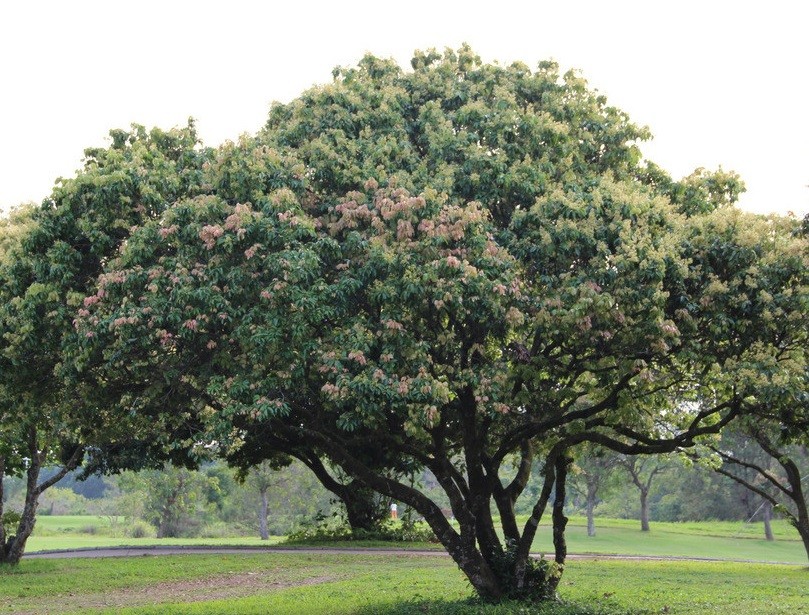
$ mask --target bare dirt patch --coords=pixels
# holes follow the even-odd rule
[[[242,597],[294,587],[313,585],[339,580],[340,576],[316,576],[295,581],[279,580],[269,573],[259,572],[225,574],[206,578],[157,583],[143,587],[118,589],[90,594],[69,594],[60,596],[58,609],[48,608],[44,609],[29,606],[23,611],[9,611],[18,615],[57,613],[95,608],[117,608],[175,602],[189,603]]]

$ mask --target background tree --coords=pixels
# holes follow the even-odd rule
[[[73,334],[73,321],[85,297],[91,296],[104,262],[115,254],[137,224],[160,215],[166,205],[195,186],[205,153],[198,145],[192,124],[186,129],[166,132],[134,126],[131,132],[111,131],[111,147],[86,150],[84,168],[75,178],[60,181],[49,198],[32,213],[16,249],[9,251],[0,267],[0,424],[0,475],[26,475],[26,496],[19,524],[13,537],[0,536],[0,561],[16,564],[24,552],[26,541],[34,527],[38,496],[81,463],[88,442],[118,442],[139,427],[97,410],[73,388],[66,386],[56,368],[63,363],[65,343]],[[40,476],[43,467],[59,464],[59,471],[43,481]]]
[[[797,529],[809,556],[809,497],[804,483],[809,471],[809,454],[805,444],[795,444],[793,439],[784,438],[776,431],[768,430],[757,420],[755,424],[746,424],[746,435],[736,437],[734,446],[725,440],[722,447],[712,447],[723,463],[715,471],[734,480],[762,498],[764,507],[765,536],[769,540],[774,540],[768,523],[774,510],[783,515]]]
[[[0,263],[4,262],[14,250],[18,249],[23,239],[32,229],[34,225],[34,206],[30,204],[14,208],[6,214],[0,216]]]
[[[595,507],[600,502],[599,493],[603,497],[604,492],[615,483],[616,474],[614,470],[619,463],[619,457],[607,450],[600,449],[596,447],[582,447],[585,449],[579,451],[575,462],[576,468],[571,474],[571,487],[585,497],[585,513],[587,520],[587,534],[591,537],[596,536],[595,519]]]
[[[218,488],[218,480],[203,473],[181,468],[168,466],[160,470],[148,470],[137,474],[129,473],[122,475],[119,485],[124,493],[137,493],[142,500],[142,509],[141,513],[146,520],[157,528],[157,538],[178,537],[195,535],[198,528],[212,503],[210,499],[211,492],[216,492]]]
[[[288,479],[279,475],[279,469],[278,465],[265,460],[261,463],[251,468],[248,472],[244,480],[246,486],[252,490],[258,492],[260,499],[260,507],[258,512],[259,530],[259,535],[262,540],[269,540],[269,533],[267,519],[268,518],[270,490],[275,488],[288,489],[289,485]]]
[[[757,249],[761,255],[754,280],[746,280],[737,295],[730,295],[731,288],[722,289],[723,312],[727,320],[742,311],[760,310],[762,318],[759,326],[769,330],[776,342],[767,347],[757,345],[751,346],[748,362],[742,363],[747,381],[755,386],[750,392],[750,401],[757,411],[739,422],[737,430],[744,436],[726,449],[724,445],[711,447],[724,463],[718,471],[751,489],[783,513],[798,530],[805,545],[809,548],[809,518],[802,481],[802,453],[809,442],[809,398],[807,394],[809,379],[806,350],[809,340],[809,299],[805,275],[801,276],[799,286],[787,294],[781,285],[793,267],[803,267],[805,273],[809,259],[809,250],[806,231],[799,221],[791,218],[759,220],[745,232],[756,233],[762,243]],[[755,443],[752,450],[761,449],[750,456],[750,443]],[[761,483],[748,477],[751,471]],[[762,452],[767,460],[760,461]]]
[[[671,469],[669,460],[656,456],[639,457],[633,456],[624,456],[619,459],[619,464],[629,476],[633,484],[638,490],[640,501],[640,511],[641,531],[648,532],[650,528],[649,519],[649,494],[654,478]]]

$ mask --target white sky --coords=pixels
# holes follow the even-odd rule
[[[416,0],[394,3],[357,1],[315,2],[308,0],[280,3],[235,0],[212,2],[175,0],[35,1],[9,0],[0,2],[0,209],[47,196],[57,176],[70,176],[80,167],[83,148],[104,144],[109,128],[126,128],[133,122],[170,129],[193,115],[205,144],[212,145],[260,129],[272,100],[288,101],[312,85],[328,82],[335,65],[354,65],[366,51],[394,59],[407,68],[414,49],[457,47],[465,40],[487,61],[523,61],[534,67],[539,60],[554,58],[565,68],[578,68],[589,82],[638,123],[650,126],[656,140],[644,147],[645,154],[679,178],[700,166],[738,171],[749,187],[740,204],[751,211],[809,212],[809,3],[802,1],[736,2],[720,0],[639,1],[621,0],[450,2]]]

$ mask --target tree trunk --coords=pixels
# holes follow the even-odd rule
[[[26,493],[24,506],[15,534],[7,538],[0,554],[0,562],[12,565],[17,565],[23,556],[27,541],[33,531],[36,521],[36,512],[38,504],[39,491],[37,487],[40,470],[40,461],[34,446],[35,452],[26,473]]]
[[[646,532],[650,531],[649,517],[648,496],[648,490],[646,489],[640,490],[641,518],[641,531]]]
[[[798,524],[797,528],[801,537],[808,559],[809,559],[809,521],[804,520],[804,522]]]
[[[552,594],[548,598],[555,594],[565,565],[567,550],[565,531],[568,519],[564,514],[564,508],[566,493],[566,481],[568,468],[574,459],[563,455],[555,460],[556,469],[555,490],[555,495],[552,513],[553,527],[553,541],[555,549],[555,562],[558,567],[559,574],[548,581],[548,591]]]
[[[265,486],[260,492],[261,498],[261,504],[259,516],[259,531],[261,540],[268,540],[269,536],[267,520],[268,516],[268,490]]]
[[[383,509],[375,494],[372,490],[362,486],[356,481],[351,481],[342,491],[339,496],[345,507],[348,522],[352,530],[362,530],[371,531],[378,527],[387,514],[387,506]]]
[[[500,580],[478,550],[473,546],[462,548],[460,553],[450,553],[458,566],[467,577],[478,595],[484,599],[493,600],[500,600],[504,594]]]
[[[346,484],[342,484],[331,476],[319,458],[315,456],[301,456],[297,458],[310,468],[323,486],[337,496],[343,504],[346,510],[347,520],[352,530],[372,530],[378,527],[387,514],[387,505],[383,508],[380,501],[378,501],[373,490],[364,486],[355,479]]]
[[[0,529],[0,562],[12,565],[18,564],[24,553],[27,541],[34,529],[39,496],[42,492],[55,484],[69,472],[78,466],[83,456],[83,448],[77,446],[73,453],[65,463],[54,475],[40,483],[38,482],[42,465],[48,457],[47,447],[40,448],[36,427],[31,427],[28,433],[28,451],[30,461],[26,473],[26,491],[24,507],[14,535],[6,537],[4,532]],[[0,484],[4,475],[4,460],[0,460]],[[4,512],[0,503],[0,515]],[[2,490],[0,486],[0,498],[2,498]]]
[[[803,497],[803,492],[799,483],[798,485],[798,489],[793,488],[800,500],[798,507],[797,516],[792,517],[792,524],[798,531],[803,543],[808,558],[809,560],[809,510],[806,505],[806,501]]]
[[[588,480],[587,489],[586,507],[587,527],[587,535],[590,537],[594,537],[596,533],[594,518],[594,510],[596,503],[597,487]]]
[[[5,476],[5,459],[0,457],[0,562],[4,562],[7,549],[5,529],[3,522],[3,517],[5,513],[4,504],[4,496],[3,484]]]
[[[767,541],[774,541],[774,536],[772,530],[771,524],[772,514],[772,504],[769,502],[765,502],[763,508],[763,521],[764,527],[765,537]]]

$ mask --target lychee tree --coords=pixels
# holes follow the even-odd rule
[[[761,410],[755,394],[773,373],[758,369],[776,356],[793,355],[796,337],[783,335],[773,314],[799,314],[806,296],[806,248],[784,220],[761,221],[732,209],[741,184],[733,174],[700,172],[678,183],[642,160],[636,142],[647,135],[573,73],[560,77],[554,64],[489,66],[464,47],[458,52],[416,54],[412,73],[368,55],[356,69],[335,70],[335,81],[272,109],[268,123],[253,141],[224,147],[198,197],[182,198],[136,231],[86,296],[76,322],[74,363],[114,406],[179,435],[187,422],[196,428],[184,437],[167,437],[179,448],[214,446],[225,458],[307,448],[325,456],[353,481],[418,510],[482,597],[544,599],[554,595],[566,560],[564,500],[571,447],[590,442],[624,454],[668,453],[716,433],[738,416]],[[430,469],[450,503],[457,528],[447,521],[439,505],[400,474],[404,468]],[[554,561],[530,558],[537,526],[550,506],[554,529]],[[518,524],[513,508],[538,464],[544,484],[525,524]]]

